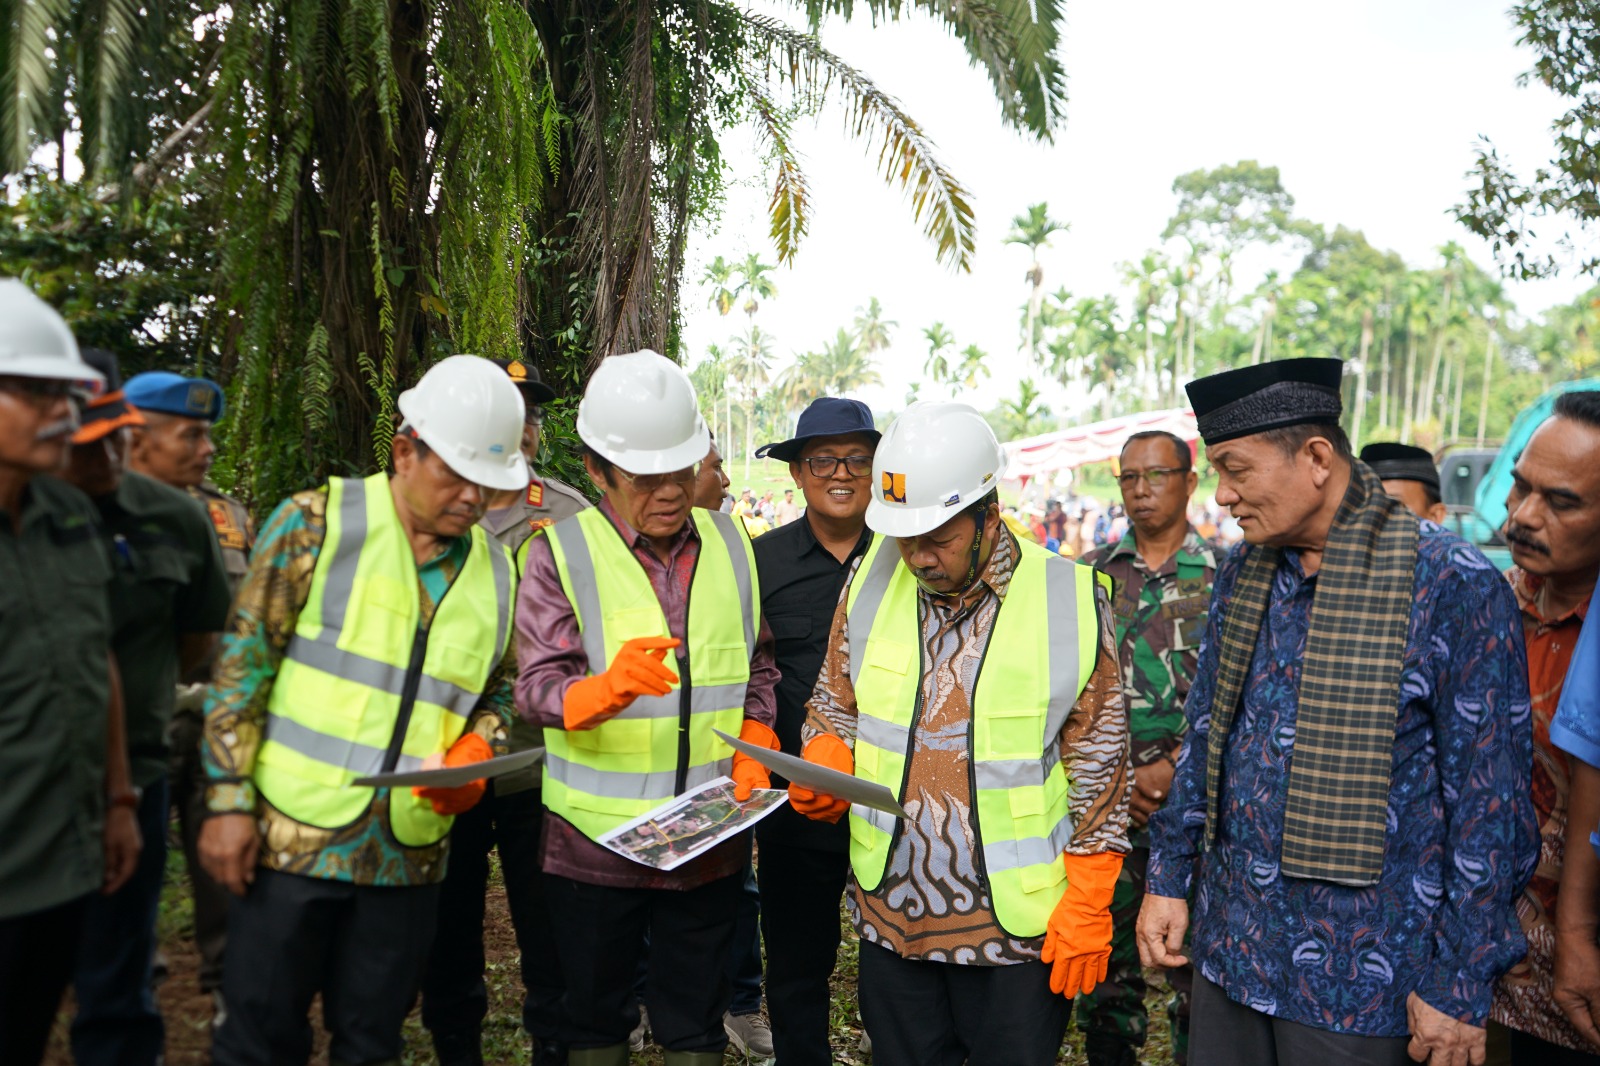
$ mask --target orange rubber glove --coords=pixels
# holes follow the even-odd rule
[[[592,729],[623,711],[638,697],[646,695],[665,696],[679,679],[675,671],[663,664],[666,655],[681,643],[676,638],[647,637],[628,640],[618,652],[609,669],[578,681],[569,687],[563,701],[564,727],[571,732]]]
[[[1063,854],[1067,880],[1066,891],[1049,918],[1040,959],[1051,966],[1050,985],[1052,992],[1066,996],[1069,1000],[1091,991],[1107,976],[1113,925],[1110,908],[1116,883],[1123,863],[1123,855],[1108,852],[1085,856]]]
[[[824,793],[818,793],[801,785],[791,782],[788,789],[790,806],[810,819],[836,823],[849,810],[849,802]],[[823,733],[814,737],[802,750],[802,757],[807,761],[847,774],[854,774],[853,754],[841,740],[831,734]]]
[[[456,787],[413,786],[413,796],[429,800],[436,814],[450,816],[466,813],[480,801],[486,790],[486,779],[479,779]],[[481,735],[469,732],[461,736],[443,756],[442,765],[446,767],[463,766],[485,761],[493,757],[492,747]]]
[[[734,751],[730,777],[735,783],[735,799],[741,802],[749,800],[753,789],[771,789],[770,771],[761,763],[742,752]],[[739,737],[742,741],[771,750],[780,750],[780,743],[775,733],[769,727],[747,718],[743,723]]]

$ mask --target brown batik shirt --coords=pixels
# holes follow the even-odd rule
[[[975,857],[980,846],[973,828],[968,735],[978,671],[1020,553],[1013,536],[1003,530],[977,584],[959,600],[919,592],[924,710],[915,730],[902,803],[909,815],[878,889],[866,893],[853,879],[845,902],[858,936],[907,958],[973,965],[1004,965],[1038,960],[1042,938],[1017,939],[1003,931],[994,914],[988,888]],[[1100,649],[1095,668],[1058,738],[1063,767],[1073,783],[1071,810],[1075,828],[1067,853],[1128,852],[1128,802],[1131,784],[1128,734],[1110,604],[1102,588],[1096,589]],[[854,748],[858,710],[850,677],[846,586],[833,620],[826,657],[808,707],[803,742],[825,731]]]

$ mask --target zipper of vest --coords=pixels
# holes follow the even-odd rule
[[[680,678],[680,695],[677,764],[674,781],[674,795],[681,795],[686,789],[691,752],[691,699],[692,679],[690,671],[689,636],[691,631],[690,614],[692,607],[692,592],[701,552],[705,551],[707,546],[704,539],[700,539],[698,549],[691,569],[689,585],[685,594],[684,629],[684,638],[681,646],[686,653],[677,662]],[[700,528],[696,524],[697,536]]]
[[[401,696],[401,701],[394,731],[391,737],[380,772],[392,773],[400,758],[419,689],[431,626],[431,620],[429,625],[419,625],[415,633]],[[435,604],[432,617],[436,620],[445,598],[457,583],[453,579]],[[466,567],[465,561],[457,574],[457,579]]]

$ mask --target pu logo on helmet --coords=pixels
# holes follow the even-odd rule
[[[886,502],[904,504],[906,500],[905,475],[886,471],[882,475],[882,482],[881,486],[883,498]]]

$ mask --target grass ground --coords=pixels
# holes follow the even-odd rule
[[[198,958],[193,940],[192,911],[181,856],[174,850],[168,857],[168,880],[157,927],[170,974],[157,993],[167,1027],[167,1066],[206,1066],[209,1062],[211,1002],[197,988]],[[511,1066],[528,1062],[528,1043],[520,1027],[521,985],[517,950],[497,866],[492,867],[485,935],[490,1006],[483,1033],[486,1062]],[[867,1066],[872,1059],[859,1053],[862,1031],[855,1000],[858,944],[847,928],[833,982],[832,1040],[835,1062],[851,1066]],[[1167,1066],[1171,1063],[1164,1009],[1159,994],[1150,996],[1151,1034],[1142,1059],[1146,1066]],[[406,1021],[404,1066],[432,1066],[437,1062],[416,1010]],[[70,993],[53,1032],[45,1066],[72,1066],[66,1028],[72,1012]],[[1084,1066],[1080,1035],[1070,1032],[1057,1066]],[[633,1058],[633,1066],[662,1066],[660,1051],[653,1046]],[[315,1063],[326,1063],[326,1040],[319,1030]],[[729,1048],[724,1064],[757,1063]]]

